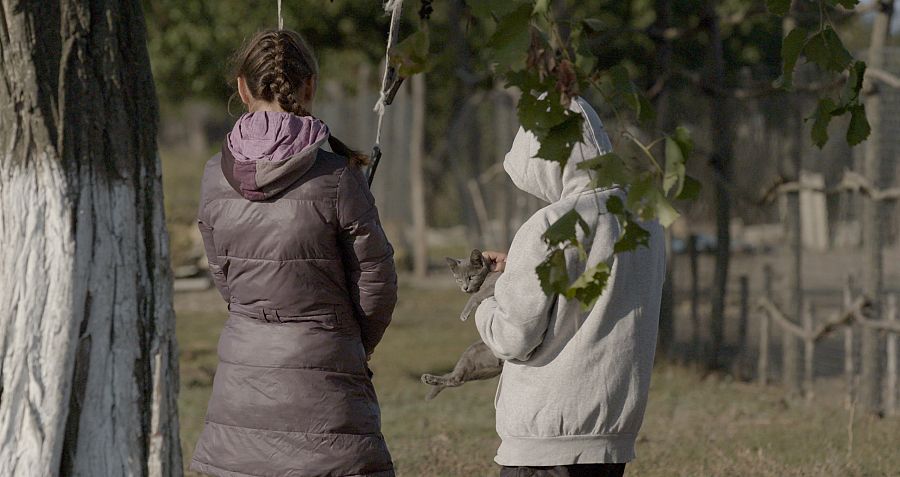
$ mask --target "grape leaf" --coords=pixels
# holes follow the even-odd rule
[[[632,173],[628,168],[623,159],[615,153],[610,152],[582,162],[577,165],[577,169],[587,170],[591,170],[597,173],[592,176],[592,187],[608,187],[627,184],[631,182]]]
[[[610,269],[608,263],[601,262],[596,265],[587,269],[583,274],[578,277],[566,291],[564,295],[570,299],[574,298],[581,302],[583,309],[587,310],[592,307],[605,288],[610,275]]]
[[[679,127],[676,131],[674,135],[665,137],[665,168],[663,182],[663,192],[667,194],[674,189],[674,196],[680,195],[684,185],[687,159],[692,150],[693,146],[687,128]]]
[[[573,244],[578,243],[576,226],[580,226],[584,234],[588,234],[590,231],[588,224],[574,208],[563,215],[552,224],[548,228],[542,235],[542,238],[548,246],[555,246]]]
[[[838,36],[830,25],[826,27],[808,39],[803,50],[807,58],[818,65],[822,69],[835,72],[841,72],[847,68],[853,59],[852,55],[846,49]]]
[[[624,232],[614,245],[614,253],[621,253],[635,250],[641,246],[648,246],[649,242],[650,234],[633,220],[630,218],[625,220]]]
[[[523,63],[530,44],[530,23],[532,12],[532,4],[522,4],[521,6],[501,17],[498,22],[497,28],[486,44],[491,60],[501,69],[511,69]]]
[[[568,287],[568,273],[564,249],[555,249],[537,266],[535,270],[541,284],[542,289],[546,295],[551,296],[565,293]]]
[[[563,168],[571,155],[573,149],[576,144],[582,141],[583,137],[582,126],[583,117],[579,114],[568,114],[566,119],[562,123],[552,126],[546,134],[538,135],[540,147],[535,157],[559,163],[561,168]]]
[[[793,75],[796,63],[805,45],[808,32],[800,27],[795,28],[783,39],[781,52],[782,58],[782,75],[780,79],[781,84],[788,89],[792,87]]]
[[[680,194],[676,195],[676,199],[681,200],[694,200],[699,196],[702,186],[700,182],[691,176],[685,175],[683,187]]]
[[[811,131],[811,137],[813,142],[817,147],[822,148],[828,140],[828,132],[827,130],[837,105],[829,98],[823,98],[818,101],[817,107],[813,115],[814,122]]]
[[[870,126],[867,119],[864,105],[860,104],[850,107],[851,118],[846,135],[846,139],[849,145],[853,146],[858,144],[865,140],[869,135],[871,131]]]
[[[391,65],[395,66],[399,74],[404,77],[409,77],[416,74],[426,72],[434,66],[434,62],[429,53],[429,39],[428,30],[422,29],[410,35],[402,41],[393,46],[389,51],[389,58]]]

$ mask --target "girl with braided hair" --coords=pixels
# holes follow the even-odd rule
[[[397,284],[392,248],[383,231],[374,201],[360,168],[368,158],[352,150],[330,133],[328,126],[310,114],[319,71],[312,50],[297,32],[271,29],[254,35],[235,56],[234,73],[238,94],[247,109],[227,136],[220,152],[207,163],[202,182],[198,218],[212,277],[230,312],[218,342],[218,363],[203,429],[190,463],[190,469],[215,476],[394,477],[393,463],[380,429],[380,411],[367,362],[388,326],[396,302]]]

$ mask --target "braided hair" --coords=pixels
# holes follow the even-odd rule
[[[250,93],[254,98],[268,102],[276,102],[285,111],[300,116],[313,116],[302,106],[301,89],[318,74],[318,64],[311,48],[299,33],[289,30],[263,30],[251,37],[234,56],[232,78],[241,77],[246,83]],[[332,134],[328,140],[333,152],[348,158],[351,163],[359,166],[368,164],[369,160],[368,156],[350,148]]]

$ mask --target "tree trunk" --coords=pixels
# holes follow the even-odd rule
[[[885,222],[882,216],[883,204],[864,197],[863,202],[862,221],[864,264],[864,270],[862,282],[864,293],[873,299],[873,319],[878,319],[881,312],[881,300],[883,292],[882,228]],[[860,401],[864,407],[870,411],[878,411],[880,407],[880,339],[877,331],[864,326],[861,332],[861,374]],[[877,187],[883,186],[884,182],[881,176],[882,153],[882,117],[881,108],[882,96],[878,90],[884,86],[873,83],[866,99],[866,109],[871,128],[871,132],[865,144],[865,156],[862,173]],[[893,10],[893,0],[879,0],[873,27],[871,40],[868,51],[868,67],[874,69],[882,69],[884,64],[885,46],[890,36],[890,27]]]
[[[666,231],[666,263],[665,280],[662,293],[659,324],[658,355],[671,361],[675,337],[675,320],[674,311],[675,305],[674,274],[675,258],[671,245],[673,237],[671,229]],[[671,41],[661,34],[656,39],[656,56],[654,64],[653,78],[661,87],[654,101],[656,112],[656,128],[658,133],[665,133],[671,128],[671,117],[669,113],[669,91],[665,84],[666,77],[670,71],[672,51]],[[670,0],[655,0],[656,21],[653,28],[658,32],[664,32],[670,27],[671,9]]]
[[[410,195],[413,226],[412,248],[414,276],[420,280],[425,277],[427,273],[428,263],[426,211],[426,198],[424,180],[424,170],[425,112],[425,78],[422,74],[413,76],[410,80],[412,108],[412,126],[410,146]]]
[[[732,122],[729,98],[722,94],[725,89],[725,64],[722,38],[719,26],[719,19],[715,7],[717,2],[708,1],[704,7],[703,18],[709,33],[709,48],[707,60],[707,66],[711,90],[709,97],[711,135],[713,155],[710,161],[716,175],[715,187],[717,239],[716,244],[714,280],[712,290],[711,336],[712,341],[707,359],[708,368],[718,370],[721,366],[720,357],[724,334],[724,325],[730,258],[730,231],[731,195],[729,187],[732,181]]]
[[[4,132],[0,144],[0,239],[0,272],[6,286],[0,287],[0,390],[0,468],[5,475],[182,475],[176,404],[178,371],[167,232],[164,223],[160,170],[156,148],[157,106],[146,46],[145,30],[140,2],[2,0],[0,31],[0,59],[4,81],[0,83],[0,117]]]

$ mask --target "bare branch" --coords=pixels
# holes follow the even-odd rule
[[[872,80],[878,81],[890,87],[900,89],[900,77],[881,69],[873,68],[866,68],[866,77]]]
[[[831,195],[849,192],[856,192],[868,197],[875,202],[895,200],[900,199],[900,187],[878,189],[865,177],[858,173],[846,170],[841,180],[836,186],[828,188],[795,181],[789,182],[783,179],[767,189],[760,200],[759,204],[767,204],[773,202],[777,197],[785,194],[803,191],[811,191]]]

